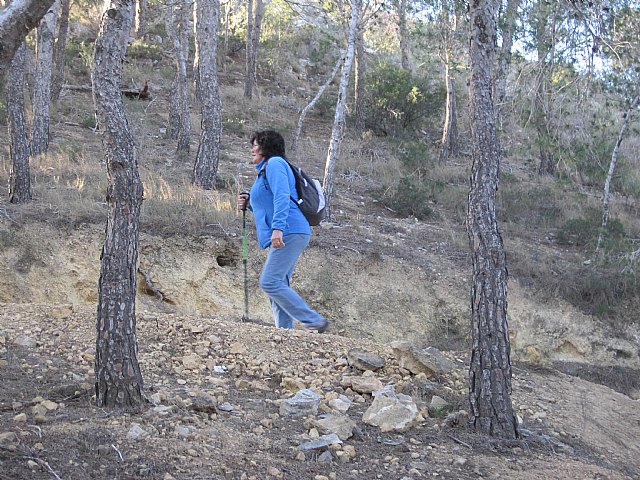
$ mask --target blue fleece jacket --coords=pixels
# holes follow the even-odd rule
[[[291,197],[297,201],[298,197],[295,187],[295,177],[285,158],[277,156],[261,161],[256,167],[258,175],[250,191],[250,205],[254,216],[259,246],[263,248],[270,247],[272,230],[281,230],[283,235],[294,234],[311,234],[311,227],[301,211]]]

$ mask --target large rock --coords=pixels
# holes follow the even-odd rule
[[[285,416],[294,416],[312,414],[317,414],[321,397],[310,389],[304,389],[297,392],[294,397],[284,400],[280,406],[280,415]]]
[[[340,395],[338,398],[332,399],[328,401],[329,407],[343,414],[347,412],[353,403],[354,402],[344,395]]]
[[[421,347],[415,346],[405,341],[398,341],[391,344],[395,355],[398,357],[400,366],[410,371],[415,374],[423,373],[429,376],[446,374],[458,366],[456,363],[450,360],[434,347]]]
[[[341,383],[342,387],[351,387],[355,391],[359,393],[365,393],[370,394],[374,392],[383,388],[382,382],[377,378],[371,375],[367,376],[363,375],[364,376],[343,376]]]
[[[363,421],[367,424],[380,427],[382,431],[405,431],[414,425],[418,414],[418,408],[409,395],[397,394],[390,384],[381,390],[374,393],[374,400],[372,404],[365,412],[363,416]]]
[[[374,371],[381,369],[385,366],[385,360],[380,356],[372,352],[369,352],[358,348],[350,349],[347,355],[349,365],[363,371],[369,370]]]
[[[197,355],[193,354],[189,354],[182,357],[182,362],[184,367],[190,370],[197,371],[203,362],[202,358]]]
[[[323,450],[334,444],[343,444],[339,437],[335,434],[328,434],[330,435],[325,435],[317,439],[301,444],[298,448],[303,451],[314,451]]]
[[[346,440],[352,436],[353,432],[356,427],[356,423],[352,421],[349,417],[342,415],[332,415],[330,414],[325,416],[325,417],[315,421],[314,424],[318,430],[320,432],[324,434],[336,434],[342,441]]]
[[[626,326],[621,323],[615,331],[602,328],[602,323],[595,317],[582,313],[575,307],[560,301],[548,302],[536,302],[515,282],[509,286],[509,331],[513,358],[544,364],[558,361],[622,366],[636,369],[640,368],[640,339],[638,332],[637,323],[628,322]]]
[[[37,341],[31,337],[30,337],[26,335],[19,335],[14,339],[14,343],[17,345],[28,348],[35,348],[37,345]]]

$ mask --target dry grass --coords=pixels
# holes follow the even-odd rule
[[[147,232],[162,235],[174,235],[178,234],[199,235],[216,232],[226,235],[236,227],[237,219],[235,196],[234,192],[216,191],[204,191],[188,183],[175,184],[163,176],[148,175],[143,180],[145,195],[141,213],[141,227]]]

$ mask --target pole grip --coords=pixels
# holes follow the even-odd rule
[[[247,211],[250,195],[248,191],[243,191],[239,194],[241,195],[245,195],[244,200],[244,202],[242,206],[242,211],[245,212]]]

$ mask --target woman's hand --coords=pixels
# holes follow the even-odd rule
[[[238,210],[243,211],[247,209],[249,204],[249,198],[250,196],[248,192],[243,192],[238,195],[237,202],[237,206]]]
[[[280,230],[274,230],[272,231],[271,240],[271,247],[276,249],[281,248],[285,246],[285,244],[283,240],[283,232]]]

